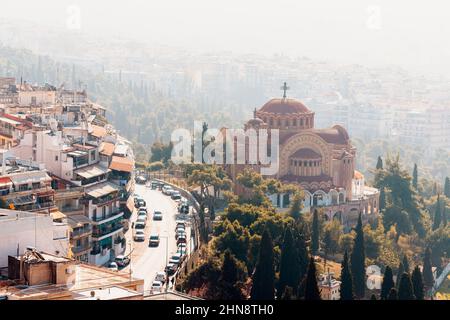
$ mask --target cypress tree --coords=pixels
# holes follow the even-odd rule
[[[400,285],[398,291],[398,299],[401,300],[414,300],[414,295],[412,283],[409,274],[405,273],[403,273],[400,280]]]
[[[380,298],[383,300],[385,300],[387,299],[392,288],[395,288],[395,285],[393,280],[393,276],[392,269],[388,266],[387,265],[384,274],[383,280],[381,288]]]
[[[297,298],[301,300],[304,299],[305,295],[306,285],[306,277],[307,279],[306,273],[300,281],[297,291]]]
[[[364,235],[363,230],[361,213],[360,212],[358,219],[357,225],[355,229],[356,235],[354,242],[353,250],[351,256],[351,272],[353,281],[354,289],[354,293],[357,298],[363,298],[365,294],[365,288],[366,284],[365,277],[365,260],[364,239]]]
[[[406,254],[405,253],[402,261],[404,272],[408,273],[409,275],[410,271],[408,259]]]
[[[416,300],[424,300],[424,286],[423,281],[422,274],[419,267],[417,266],[416,266],[412,274],[412,282],[414,294]]]
[[[425,288],[428,290],[432,288],[434,284],[434,279],[432,270],[431,255],[431,250],[428,246],[427,248],[425,254],[423,265],[423,280]]]
[[[305,239],[305,236],[298,231],[296,231],[296,250],[298,255],[299,273],[299,279],[301,279],[306,275],[309,261],[309,255],[308,250]]]
[[[447,219],[447,208],[444,204],[444,207],[442,213],[442,223],[443,227],[446,227],[447,225],[448,220]]]
[[[274,258],[273,245],[271,237],[267,229],[263,233],[261,240],[258,260],[253,276],[253,284],[251,290],[251,300],[274,300],[274,281],[275,277],[274,266]]]
[[[404,269],[403,262],[400,262],[399,265],[397,273],[396,282],[396,288],[399,289],[401,277],[404,272]]]
[[[372,294],[371,296],[371,300],[377,300],[377,298],[375,294]]]
[[[319,210],[315,209],[313,215],[312,227],[311,242],[311,250],[313,255],[316,255],[319,249],[320,230],[319,221],[318,211]]]
[[[220,283],[220,290],[221,299],[230,300],[239,300],[243,299],[243,296],[241,290],[237,285],[239,278],[239,273],[237,264],[237,260],[232,256],[229,250],[225,250],[224,259],[222,266],[222,270],[221,275],[219,279]]]
[[[347,251],[345,251],[344,256],[344,258],[341,265],[341,279],[340,296],[340,300],[352,300],[354,299],[353,292],[353,282],[348,263],[348,256]]]
[[[381,157],[382,156],[378,156],[377,160],[376,169],[378,170],[383,169],[383,161]]]
[[[450,199],[450,178],[448,177],[446,177],[444,187],[444,193],[446,197]]]
[[[385,209],[386,207],[386,198],[385,189],[383,186],[380,190],[380,195],[379,206],[379,210],[381,211]]]
[[[287,285],[284,289],[283,295],[281,296],[281,300],[294,300],[295,298],[294,294],[293,293],[293,288],[288,286]]]
[[[299,281],[299,268],[297,251],[293,243],[293,239],[292,234],[290,227],[287,227],[285,231],[281,252],[280,265],[280,276],[278,288],[277,293],[277,298],[280,299],[282,295],[285,291],[285,287],[288,286],[292,288],[296,287]]]
[[[395,288],[391,288],[391,289],[388,296],[387,300],[398,300],[398,296],[397,291]]]
[[[318,288],[317,280],[316,275],[316,269],[313,257],[310,258],[310,259],[305,285],[305,300],[321,300],[320,292]]]
[[[439,193],[437,197],[437,202],[435,208],[435,213],[433,223],[433,231],[439,228],[440,225],[442,221],[441,212],[440,197]]]
[[[413,173],[412,184],[415,190],[419,189],[418,188],[418,170],[416,162],[414,165]]]

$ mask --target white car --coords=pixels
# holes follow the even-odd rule
[[[177,254],[172,255],[171,259],[170,257],[169,263],[176,264],[174,265],[178,265],[180,264],[182,259],[182,255],[179,253],[175,253]]]
[[[160,281],[153,281],[151,288],[151,292],[154,293],[161,293],[163,288],[163,283]]]
[[[144,225],[146,224],[147,216],[139,215],[136,221],[136,223],[143,223]]]
[[[114,271],[118,271],[118,266],[116,262],[112,262],[108,265],[108,269]]]
[[[145,234],[143,230],[136,230],[134,237],[134,241],[145,241]]]
[[[186,255],[187,252],[187,248],[186,244],[182,243],[180,243],[177,247],[177,253],[182,255],[182,256]]]
[[[154,281],[158,281],[162,283],[165,283],[166,279],[166,273],[164,272],[157,272],[155,276],[155,277]]]

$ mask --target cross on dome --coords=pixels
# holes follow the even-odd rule
[[[291,89],[289,88],[291,87],[288,87],[286,82],[284,82],[284,85],[279,89],[283,90],[283,98],[285,99],[287,97],[286,94],[287,90]]]

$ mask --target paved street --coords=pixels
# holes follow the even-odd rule
[[[151,188],[143,185],[136,184],[135,193],[143,198],[146,202],[148,210],[148,218],[145,230],[146,240],[143,242],[135,242],[133,239],[133,230],[130,224],[130,229],[126,232],[127,245],[126,255],[132,250],[131,259],[131,264],[123,271],[129,271],[130,265],[133,277],[144,279],[145,283],[144,288],[145,291],[150,290],[152,282],[157,271],[163,271],[171,255],[177,251],[175,235],[176,219],[183,220],[183,215],[179,214],[177,210],[177,203],[170,198],[158,190],[151,190]],[[158,233],[160,236],[160,243],[158,247],[149,247],[149,237],[151,233]],[[161,211],[163,214],[163,221],[153,221],[153,211]],[[131,222],[135,221],[137,217],[137,213],[135,209],[131,218]],[[189,222],[187,225],[187,240],[191,235]],[[189,240],[188,241],[188,251],[191,251]]]

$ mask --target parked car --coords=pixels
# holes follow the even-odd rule
[[[134,236],[134,241],[144,241],[145,239],[145,234],[143,230],[136,230]]]
[[[143,176],[138,176],[135,181],[137,182],[135,183],[141,184],[145,184],[147,181],[147,179]]]
[[[108,270],[109,269],[113,271],[118,271],[118,266],[116,262],[110,262],[108,266]]]
[[[147,218],[147,216],[139,215],[137,218],[136,223],[144,223],[144,227],[145,227]]]
[[[153,247],[154,245],[155,247],[159,246],[160,240],[160,238],[158,234],[151,234],[149,238],[149,246]]]
[[[163,194],[168,195],[170,196],[174,191],[172,187],[168,185],[165,185],[162,189]]]
[[[128,256],[120,255],[115,258],[115,261],[118,266],[118,267],[122,268],[126,266],[130,263],[130,258]]]
[[[169,260],[169,263],[171,263],[175,264],[180,265],[182,261],[182,255],[179,253],[177,253],[173,255],[172,256]]]
[[[141,206],[140,208],[139,206],[139,211],[143,211],[147,213],[148,212],[147,207],[143,206]]]
[[[153,216],[153,220],[162,220],[163,218],[162,212],[158,211],[155,211]]]
[[[175,230],[179,228],[184,228],[185,230],[186,226],[186,225],[184,221],[177,220],[176,223],[176,228]]]
[[[163,288],[163,283],[160,281],[153,281],[151,288],[151,292],[154,293],[161,293]]]
[[[187,205],[181,205],[178,210],[179,210],[180,213],[184,214],[188,214],[189,212],[189,206]]]
[[[147,217],[147,213],[144,211],[138,211],[138,217],[141,216],[148,218]]]
[[[173,191],[171,195],[172,200],[180,200],[181,198],[181,193],[178,191]]]
[[[186,233],[184,229],[179,229],[181,230],[177,230],[175,237],[175,239],[178,239],[180,237],[186,237]]]
[[[185,243],[180,243],[177,247],[177,253],[181,254],[183,256],[187,254],[187,247]]]
[[[181,242],[182,243],[186,244],[187,243],[186,236],[184,235],[180,236],[178,236],[176,240],[177,240],[177,244],[178,246]]]
[[[146,226],[145,222],[139,221],[137,221],[134,225],[134,227],[136,230],[141,229],[145,229],[145,225]]]
[[[165,271],[169,277],[170,276],[173,275],[177,270],[178,266],[176,264],[170,263],[165,267]]]
[[[155,276],[154,282],[155,281],[159,281],[164,284],[166,281],[166,273],[164,272],[157,272]]]

